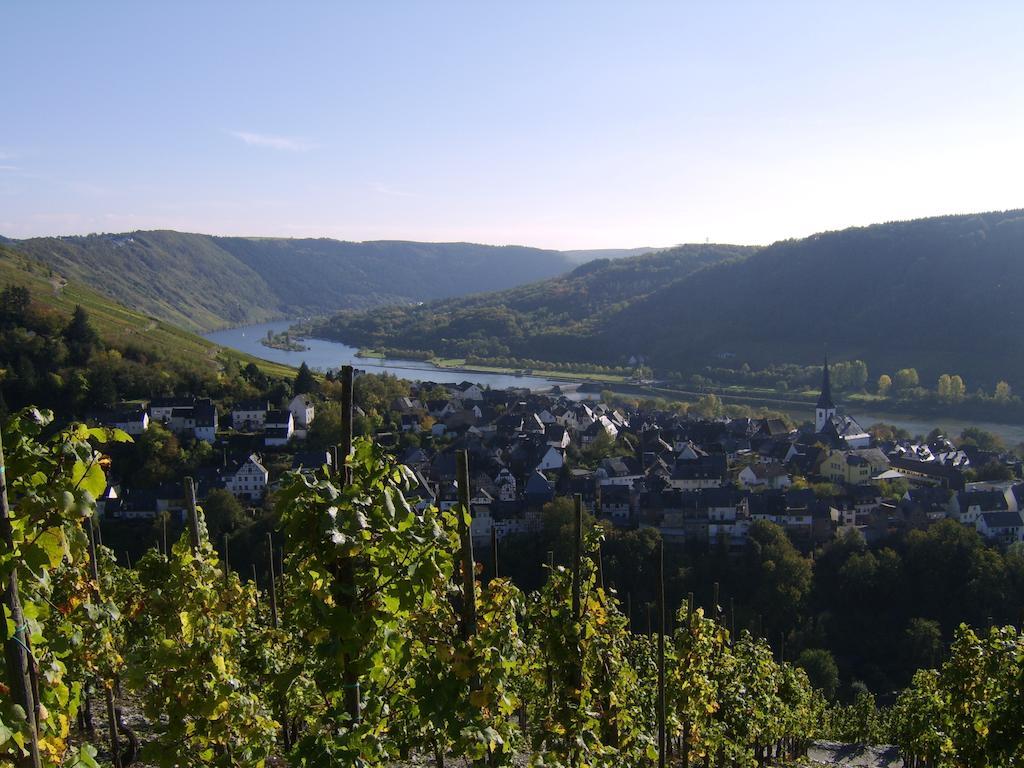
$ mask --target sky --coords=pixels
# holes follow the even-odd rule
[[[562,249],[656,246],[705,241],[756,244],[850,226],[933,215],[1024,208],[1024,2],[861,2],[465,2],[60,2],[5,0],[0,7],[0,235],[20,237],[162,228],[217,234],[512,243]]]

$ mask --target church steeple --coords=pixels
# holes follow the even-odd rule
[[[815,419],[816,432],[821,432],[826,424],[836,413],[836,407],[832,399],[829,368],[828,360],[826,355],[824,360],[822,386],[820,395],[816,406]]]
[[[830,376],[828,360],[826,355],[824,360],[822,385],[820,394],[817,405],[817,409],[830,409],[834,410],[835,406],[832,400],[830,381]]]

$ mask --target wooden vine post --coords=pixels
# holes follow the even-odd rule
[[[12,701],[22,706],[27,718],[29,737],[27,745],[28,754],[21,763],[29,768],[40,768],[41,760],[39,751],[36,715],[36,703],[33,690],[27,640],[28,635],[24,614],[20,601],[16,563],[12,565],[3,585],[3,603],[11,618],[14,628],[13,633],[8,637],[8,621],[0,621],[0,632],[3,636],[7,676]],[[0,541],[8,552],[14,552],[13,530],[8,497],[2,438],[0,438]]]
[[[574,494],[574,524],[571,592],[572,618],[577,639],[582,640],[583,635],[581,594],[582,588],[583,532],[582,527],[582,494]],[[580,641],[577,646],[580,652],[573,669],[574,687],[582,694],[584,667],[583,645]],[[579,764],[578,747],[574,738],[570,742],[570,766],[577,768]]]
[[[462,605],[462,632],[463,640],[467,640],[476,634],[477,622],[477,613],[475,583],[475,567],[471,527],[468,521],[471,515],[470,508],[471,491],[470,486],[468,452],[460,449],[456,454],[458,491],[460,510],[458,525],[460,540],[463,596]]]
[[[272,628],[277,629],[279,626],[279,622],[276,589],[276,579],[274,561],[274,557],[273,536],[271,532],[267,532],[267,547],[269,567],[269,575],[268,594],[270,607],[271,623]]]
[[[658,549],[657,578],[657,602],[658,638],[657,660],[658,664],[657,712],[658,732],[658,768],[665,768],[666,762],[666,710],[665,677],[665,593],[664,566],[664,542],[660,539]]]
[[[475,579],[475,563],[471,525],[471,494],[468,451],[462,449],[456,453],[456,467],[459,503],[458,527],[460,539],[462,580],[463,584],[462,617],[462,640],[468,643],[477,633],[477,603]],[[470,680],[471,691],[480,687],[480,679],[475,674]],[[487,759],[472,763],[477,766],[488,765]]]
[[[194,555],[198,555],[201,544],[201,535],[194,480],[190,477],[186,477],[184,481],[189,520],[190,540],[192,551]]]
[[[352,484],[352,473],[349,461],[352,451],[353,435],[354,371],[352,365],[343,365],[341,371],[341,397],[342,403],[340,443],[334,468],[343,489]],[[353,724],[361,721],[361,695],[358,677],[349,655],[346,651],[342,659],[342,673],[344,688],[345,708]],[[336,575],[341,599],[346,601],[350,610],[354,609],[355,593],[355,563],[348,557]]]
[[[105,701],[108,719],[108,733],[112,763],[115,768],[121,768],[120,746],[118,732],[118,721],[112,688],[104,683]],[[85,521],[88,539],[91,573],[94,584],[97,600],[102,599],[102,595],[96,537],[91,518]]]
[[[577,493],[574,497],[574,522],[572,580],[572,613],[574,622],[578,625],[581,618],[581,576],[583,549],[582,510],[582,495]]]
[[[225,586],[227,589],[230,585],[230,563],[228,545],[228,535],[225,531],[223,535],[224,557],[224,570]]]
[[[493,573],[492,578],[499,578],[498,553],[498,544],[496,530],[492,518],[490,531],[491,547],[491,554]]]
[[[255,606],[257,618],[260,611],[260,596],[257,577],[257,569],[254,561],[251,565],[252,584],[254,588]]]

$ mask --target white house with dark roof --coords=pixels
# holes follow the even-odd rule
[[[215,442],[218,428],[218,414],[216,405],[210,399],[197,399],[193,409],[193,427],[195,438],[211,444]]]
[[[258,455],[254,453],[230,467],[223,473],[223,480],[225,488],[237,497],[258,501],[262,499],[265,495],[269,477],[269,472],[263,465]]]
[[[264,436],[264,444],[269,447],[286,446],[295,433],[294,418],[290,410],[271,410],[266,412],[266,416],[263,430]]]
[[[269,409],[269,403],[265,400],[246,400],[238,402],[232,410],[232,428],[237,431],[256,432],[262,430],[266,419],[266,415]]]
[[[315,415],[315,409],[312,399],[307,395],[301,394],[295,396],[291,401],[288,408],[293,417],[295,430],[307,431],[313,422]]]
[[[150,423],[150,417],[145,408],[139,405],[125,405],[103,416],[101,420],[108,427],[121,430],[134,437],[141,435],[147,430]]]
[[[977,530],[985,538],[1007,544],[1015,542],[1024,541],[1024,522],[1020,511],[1009,511],[982,512],[975,525]]]

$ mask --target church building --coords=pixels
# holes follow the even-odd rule
[[[832,398],[829,365],[826,355],[823,368],[823,377],[821,391],[815,410],[815,432],[827,443],[839,448],[851,449],[869,447],[871,442],[871,437],[852,417],[839,414]]]

